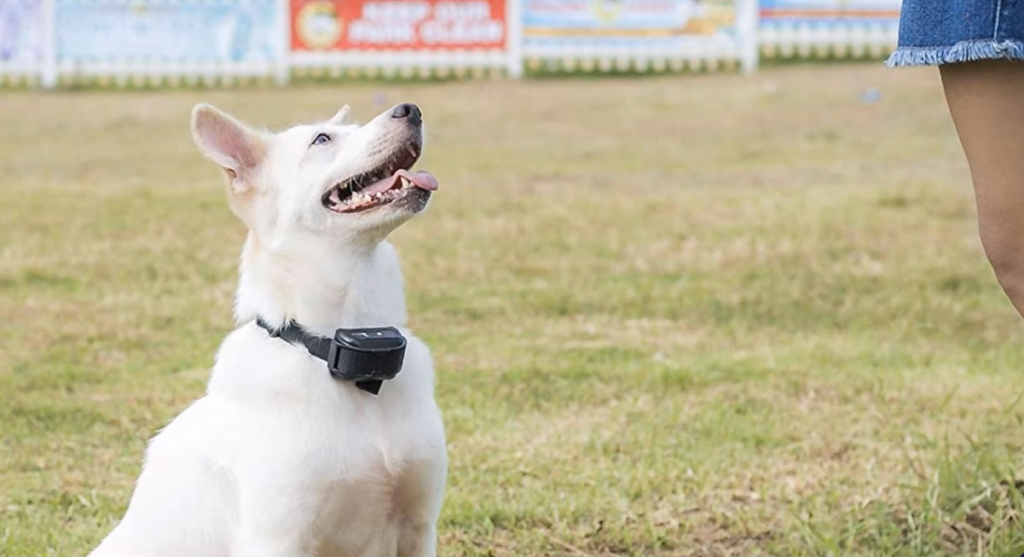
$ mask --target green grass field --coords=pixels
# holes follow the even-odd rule
[[[117,521],[126,505],[147,439],[202,392],[215,349],[228,331],[243,227],[228,211],[219,173],[192,145],[187,122],[192,104],[203,100],[271,129],[327,117],[346,102],[365,120],[379,112],[374,95],[421,104],[431,137],[423,163],[442,183],[431,209],[392,236],[402,253],[413,329],[433,347],[452,460],[438,547],[444,555],[1019,555],[1024,547],[1024,426],[1024,327],[995,282],[977,239],[969,176],[933,70],[887,70],[878,64],[769,69],[755,76],[711,75],[633,79],[322,86],[269,90],[148,92],[10,93],[0,94],[0,555],[71,555],[87,553]],[[859,96],[870,85],[882,89],[882,102],[864,105]]]

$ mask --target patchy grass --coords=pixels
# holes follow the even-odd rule
[[[846,65],[767,70],[754,77],[715,75],[630,80],[378,85],[208,92],[4,94],[0,104],[0,555],[85,554],[110,529],[125,508],[147,438],[202,392],[213,352],[231,326],[230,309],[243,228],[228,212],[217,171],[199,157],[188,136],[188,110],[197,101],[210,101],[255,123],[278,127],[328,116],[347,101],[365,118],[382,109],[377,96],[420,103],[431,128],[425,163],[443,182],[431,211],[394,234],[404,260],[413,328],[432,345],[439,369],[438,392],[450,438],[451,469],[439,549],[447,555],[713,554],[722,555],[1018,555],[1024,547],[1021,488],[1024,345],[1021,322],[1000,292],[978,245],[968,173],[933,72]],[[885,93],[878,104],[861,104],[860,93],[871,85]]]

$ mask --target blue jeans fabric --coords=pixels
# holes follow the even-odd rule
[[[889,67],[950,64],[987,59],[1024,60],[1024,0],[903,0],[900,19],[898,46],[886,62]]]

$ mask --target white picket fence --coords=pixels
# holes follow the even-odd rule
[[[861,58],[865,57],[878,58],[885,56],[895,48],[898,37],[898,24],[867,23],[853,26],[833,27],[816,26],[811,24],[783,26],[759,29],[759,41],[762,58]]]
[[[520,77],[529,72],[631,72],[755,70],[762,58],[882,56],[895,46],[897,29],[891,6],[899,0],[844,0],[887,3],[886,17],[830,19],[832,12],[768,11],[788,2],[844,4],[841,0],[678,0],[647,0],[645,9],[660,9],[688,24],[686,30],[659,23],[657,14],[632,14],[620,11],[633,0],[363,0],[363,15],[334,13],[346,8],[335,0],[319,0],[311,15],[293,13],[295,0],[0,0],[0,85],[55,87],[79,84],[132,87],[193,85],[228,86],[253,82],[287,83],[292,77],[386,77],[402,78],[492,76]],[[456,19],[441,21],[438,28],[456,38],[474,23],[503,26],[503,37],[486,36],[467,47],[436,48],[420,36],[417,48],[341,47],[315,48],[295,45],[300,16],[309,42],[358,40],[331,26],[348,17],[366,17],[369,2],[378,14],[401,13],[402,2],[414,3],[419,14],[453,12]],[[592,9],[615,11],[616,24],[604,26],[587,19]],[[411,28],[378,19],[383,35]],[[824,18],[776,17],[790,13],[826,14]],[[474,12],[459,20],[460,6]]]

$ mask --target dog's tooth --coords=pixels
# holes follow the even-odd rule
[[[407,148],[408,153],[413,157],[414,157],[418,156],[416,151],[412,145],[408,145]]]

